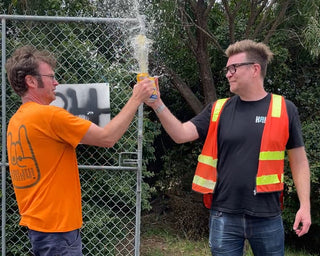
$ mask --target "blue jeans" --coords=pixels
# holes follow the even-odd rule
[[[35,256],[82,256],[82,245],[80,233],[79,229],[72,231],[68,232],[50,233],[34,231],[29,229],[28,234],[32,245],[32,249]]]
[[[213,256],[243,256],[244,242],[246,238],[249,242],[255,256],[284,256],[284,230],[281,215],[266,218],[224,213],[217,211],[211,210],[209,226],[210,230],[209,240],[209,244]]]

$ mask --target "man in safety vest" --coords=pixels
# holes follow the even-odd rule
[[[233,256],[242,255],[245,238],[249,241],[254,255],[264,256],[273,255],[279,256],[284,255],[284,230],[281,215],[280,198],[284,183],[284,152],[287,151],[293,178],[297,191],[300,203],[300,208],[297,212],[293,227],[299,237],[307,233],[311,224],[310,203],[310,171],[302,137],[301,126],[298,112],[294,104],[281,96],[265,92],[264,81],[268,63],[272,60],[273,55],[268,46],[262,43],[257,43],[251,40],[243,40],[230,45],[226,51],[228,59],[225,69],[225,73],[230,85],[230,91],[236,95],[228,99],[221,99],[208,105],[202,112],[189,121],[182,123],[171,113],[160,98],[152,103],[148,103],[155,111],[166,131],[176,143],[182,143],[200,139],[205,141],[198,163],[192,186],[193,190],[202,193],[207,200],[206,206],[210,208],[210,227],[209,244],[211,248],[212,255],[218,256],[223,255]]]

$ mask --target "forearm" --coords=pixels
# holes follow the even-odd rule
[[[152,106],[153,109],[157,115],[162,125],[171,138],[177,143],[182,143],[190,141],[192,141],[198,138],[198,134],[196,129],[194,125],[190,122],[187,122],[183,123],[174,116],[171,112],[164,104],[161,99],[156,105]]]
[[[310,173],[308,160],[306,154],[303,147],[299,149],[295,149],[297,150],[289,155],[289,160],[293,179],[297,192],[300,203],[300,207],[309,210],[310,208]]]
[[[108,144],[112,144],[112,146],[120,139],[127,130],[134,117],[141,102],[135,98],[131,97],[126,104],[118,114],[104,127],[103,126],[104,132],[104,137],[109,141]]]
[[[140,104],[150,97],[150,96],[154,90],[153,84],[149,79],[145,79],[134,86],[132,95],[128,101],[122,109],[119,114],[114,117],[106,126],[100,127],[92,123],[89,129],[80,142],[84,144],[99,146],[104,147],[112,147],[122,136],[125,133],[133,119]]]
[[[304,167],[300,168],[296,171],[292,171],[293,179],[297,192],[300,203],[300,208],[310,209],[310,175],[309,168],[302,168]]]
[[[102,127],[97,126],[96,124],[92,123],[89,129],[82,139],[81,143],[89,145],[104,147],[112,147],[121,137],[125,133],[129,126],[133,118],[140,103],[141,102],[133,99],[135,98],[130,98],[119,114],[112,119],[106,126]]]
[[[293,178],[296,188],[300,204],[300,208],[297,212],[293,225],[293,229],[298,237],[302,236],[308,232],[311,224],[310,187],[310,173],[309,166],[306,154],[304,147],[301,147],[289,150],[288,151],[288,155],[291,169]]]

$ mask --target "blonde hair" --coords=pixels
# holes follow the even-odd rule
[[[258,43],[248,39],[245,40],[239,41],[238,41],[228,47],[225,52],[226,56],[228,57],[241,53],[246,53],[247,61],[250,62],[254,62],[260,64],[261,68],[261,73],[262,77],[266,77],[267,66],[272,60],[274,55],[270,49],[266,44],[262,43]]]

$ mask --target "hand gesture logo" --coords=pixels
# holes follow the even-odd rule
[[[11,180],[12,178],[13,186],[17,189],[23,189],[31,187],[37,184],[40,179],[40,172],[37,161],[34,154],[31,144],[28,138],[26,126],[22,125],[18,130],[18,140],[13,142],[13,136],[11,132],[8,133],[8,154],[10,170]]]

